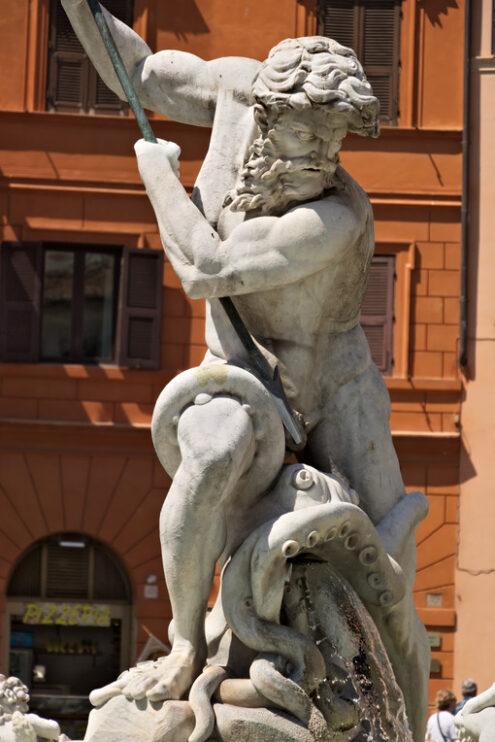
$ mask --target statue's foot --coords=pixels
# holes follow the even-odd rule
[[[200,668],[194,654],[174,649],[168,656],[152,661],[146,661],[126,671],[115,681],[103,687],[92,691],[89,697],[91,704],[97,707],[101,706],[116,695],[125,695],[128,700],[138,701],[147,697],[152,703],[165,700],[178,700],[188,691]]]
[[[159,659],[159,676],[153,684],[147,688],[146,695],[151,702],[156,702],[166,700],[179,700],[190,688],[197,675],[201,669],[202,663],[198,663],[195,655],[187,652],[178,650],[173,651],[167,656]]]

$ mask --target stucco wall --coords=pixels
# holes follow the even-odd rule
[[[493,248],[495,229],[495,148],[493,142],[493,132],[495,128],[495,60],[491,53],[492,3],[487,0],[473,2],[473,56],[471,72],[470,184],[469,271],[468,303],[469,309],[469,323],[468,366],[462,406],[462,442],[459,529],[459,549],[456,578],[458,628],[456,636],[455,685],[458,690],[464,677],[475,677],[481,690],[493,683],[495,675],[495,645],[492,628],[495,605],[495,541],[493,537],[495,517],[495,499],[493,495],[493,483],[495,479],[495,387],[493,381],[493,371],[495,367],[495,307],[494,294],[495,252]]]

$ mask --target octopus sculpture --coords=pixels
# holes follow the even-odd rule
[[[357,496],[334,475],[322,473],[304,464],[285,465],[273,491],[251,515],[254,523],[259,522],[223,568],[220,598],[207,621],[211,660],[191,688],[188,701],[167,701],[155,712],[149,732],[152,742],[204,742],[217,739],[233,742],[258,739],[313,742],[322,741],[411,741],[403,699],[380,636],[366,607],[385,610],[403,597],[404,586],[399,565],[386,551],[379,533],[357,503]],[[413,528],[424,513],[424,496],[413,492],[401,501],[396,515],[402,528]],[[90,724],[86,740],[96,740],[101,734],[101,725]],[[119,695],[107,703],[114,709],[132,705]],[[128,672],[146,672],[147,662]]]
[[[428,509],[426,497],[418,491],[408,494],[375,526],[359,504],[359,496],[337,472],[324,473],[305,463],[283,463],[284,444],[276,441],[274,447],[260,446],[260,457],[250,480],[244,483],[245,491],[262,487],[263,471],[271,484],[249,509],[242,512],[242,529],[233,533],[226,547],[219,597],[205,624],[209,651],[208,664],[192,684],[187,699],[156,704],[128,701],[122,691],[131,676],[152,672],[151,663],[140,663],[111,686],[93,692],[90,698],[97,708],[91,714],[85,741],[125,742],[136,739],[152,742],[203,742],[219,740],[226,742],[326,742],[413,742],[405,701],[396,677],[401,655],[394,647],[407,645],[403,622],[396,622],[394,608],[406,605],[410,588],[401,568],[402,550]],[[156,407],[153,426],[155,448],[164,466],[172,475],[181,461],[173,428],[189,404],[205,404],[214,393],[233,394],[253,411],[253,422],[258,440],[279,435],[262,385],[241,368],[223,366],[219,369],[198,368],[179,375],[166,388]],[[120,724],[114,736],[104,720],[134,714],[131,725]],[[123,732],[124,726],[133,730],[128,739]]]

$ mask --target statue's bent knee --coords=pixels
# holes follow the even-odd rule
[[[236,466],[242,465],[240,474],[247,470],[246,480],[243,484],[243,497],[247,498],[267,489],[280,470],[285,456],[285,435],[281,419],[271,396],[261,382],[250,372],[237,366],[222,363],[191,369],[174,378],[164,389],[157,400],[152,421],[152,435],[155,448],[162,464],[170,476],[174,477],[184,458],[202,460],[213,468],[222,468],[235,462]],[[267,441],[271,442],[269,446],[263,444]]]
[[[177,437],[182,457],[192,457],[197,461],[210,462],[227,463],[251,444],[254,445],[254,429],[247,405],[243,405],[240,400],[224,395],[198,395],[200,400],[195,399],[194,403],[186,408],[180,416],[177,426]]]

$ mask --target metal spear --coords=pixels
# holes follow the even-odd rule
[[[251,363],[251,371],[263,384],[271,394],[286,429],[296,445],[300,447],[305,441],[305,435],[301,426],[295,418],[284,391],[277,365],[273,370],[255,343],[230,297],[221,297],[220,301],[240,341],[247,352]],[[140,102],[111,33],[98,0],[86,0],[93,16],[114,69],[145,141],[156,143],[156,138]]]

